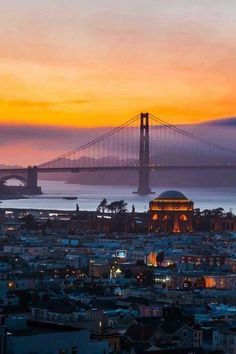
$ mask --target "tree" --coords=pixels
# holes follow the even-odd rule
[[[22,218],[23,222],[24,220],[24,228],[28,230],[34,230],[38,229],[38,224],[35,219],[33,215],[30,214]]]
[[[147,269],[146,269],[137,276],[137,279],[138,283],[143,285],[144,286],[150,286],[154,285],[155,281],[153,269],[149,268]]]
[[[48,228],[49,230],[52,226],[52,222],[49,218],[42,224],[41,224],[40,228],[42,232],[43,235],[46,235]]]
[[[116,203],[115,202],[111,202],[108,206],[107,204],[107,210],[112,213],[114,213],[116,210]]]
[[[212,216],[212,210],[208,209],[205,209],[201,212],[201,216],[206,217],[207,217],[207,218]]]
[[[118,213],[122,213],[126,212],[127,208],[127,203],[122,200],[118,200],[120,201],[115,201],[110,203],[107,207],[107,209],[113,213],[118,214]]]
[[[105,211],[107,208],[108,207],[107,200],[105,197],[100,203],[97,208],[98,211],[101,212],[101,210],[104,215]]]
[[[123,213],[121,212],[126,212],[127,210],[127,204],[124,200],[120,200],[119,202],[118,200],[118,212]]]
[[[222,217],[224,213],[224,209],[221,207],[214,209],[212,211],[213,216],[218,217]]]
[[[235,216],[232,211],[230,211],[226,213],[225,216],[227,218],[231,218],[235,217]]]
[[[201,215],[201,213],[200,208],[196,208],[195,210],[194,208],[194,216],[200,217]]]

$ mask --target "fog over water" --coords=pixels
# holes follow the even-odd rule
[[[236,213],[236,188],[182,188],[175,188],[174,186],[158,187],[154,187],[153,190],[156,194],[141,196],[134,194],[135,188],[131,186],[106,186],[67,184],[63,182],[47,181],[39,181],[39,185],[41,186],[44,193],[42,196],[29,197],[29,199],[7,200],[3,201],[0,205],[1,208],[16,208],[39,209],[70,210],[75,210],[77,202],[81,210],[95,210],[102,199],[105,197],[109,202],[122,199],[126,201],[130,210],[133,203],[135,206],[137,211],[143,211],[147,210],[149,201],[163,191],[170,189],[177,189],[184,193],[188,198],[193,200],[196,208],[198,207],[201,209],[222,207],[227,211],[231,210]],[[79,198],[76,200],[65,200],[61,198],[64,196],[75,196]],[[41,197],[58,197],[58,199],[44,199]]]

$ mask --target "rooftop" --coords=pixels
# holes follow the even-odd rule
[[[165,191],[160,194],[157,199],[187,199],[185,195],[182,193],[178,191],[174,190],[167,190],[169,191]]]

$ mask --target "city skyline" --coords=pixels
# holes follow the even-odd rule
[[[0,249],[0,354],[213,354],[236,354],[236,190],[235,183],[236,161],[235,61],[236,53],[236,0],[98,0],[0,0]]]

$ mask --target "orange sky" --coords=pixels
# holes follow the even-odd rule
[[[235,115],[236,74],[235,70],[236,48],[236,2],[229,0],[137,0],[133,1],[121,0],[117,1],[103,0],[46,0],[37,1],[25,0],[2,0],[0,6],[0,123],[21,124],[78,126],[87,127],[117,125],[141,111],[149,111],[173,123],[192,123],[209,119]]]

